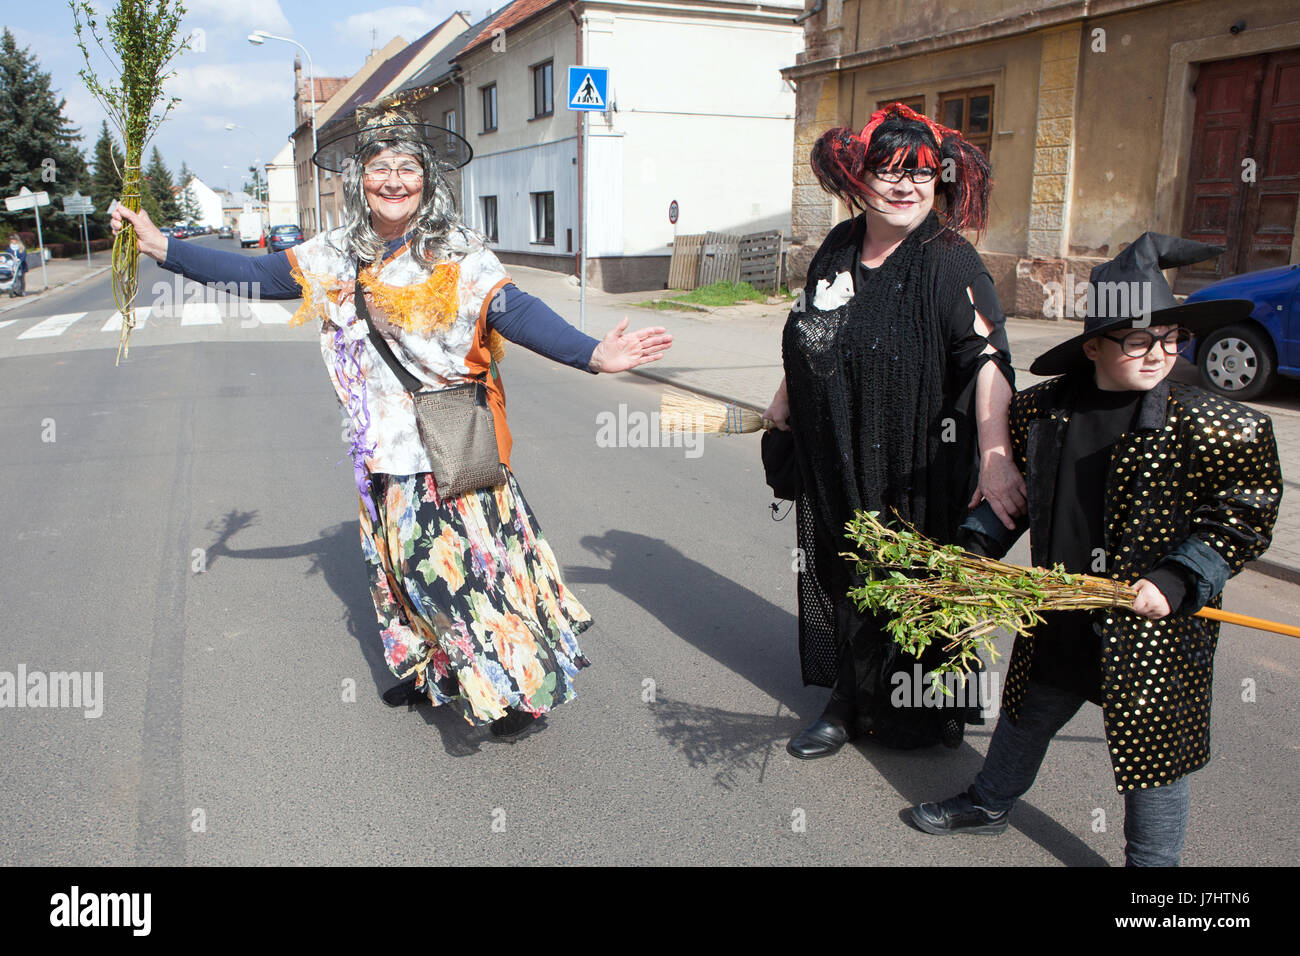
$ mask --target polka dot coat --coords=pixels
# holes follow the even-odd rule
[[[1209,759],[1212,668],[1219,624],[1189,615],[1204,605],[1220,607],[1222,583],[1268,547],[1281,498],[1282,480],[1271,421],[1260,412],[1196,388],[1165,380],[1140,400],[1135,427],[1114,444],[1105,498],[1106,576],[1130,583],[1167,561],[1187,569],[1197,585],[1172,615],[1156,622],[1119,608],[1102,617],[1102,703],[1106,736],[1119,792],[1166,785],[1203,766]],[[1045,565],[1057,469],[1070,410],[1064,403],[1064,376],[1035,386],[1015,396],[1010,417],[1014,454],[1028,484],[1031,549],[1035,565]],[[1003,713],[1014,722],[1029,682],[1034,636],[1016,639],[1003,697]]]

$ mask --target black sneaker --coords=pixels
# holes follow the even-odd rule
[[[938,803],[923,803],[911,809],[911,817],[914,824],[925,833],[943,835],[964,832],[979,834],[1000,834],[1008,827],[1008,810],[996,813],[976,805],[969,791]]]

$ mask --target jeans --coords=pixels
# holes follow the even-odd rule
[[[1071,719],[1087,698],[1040,683],[1031,682],[1021,705],[1019,721],[1014,725],[1004,716],[998,720],[984,764],[970,791],[979,806],[996,813],[1010,809],[1016,800],[1030,789],[1053,736]],[[1126,866],[1177,866],[1184,840],[1189,810],[1190,796],[1186,776],[1175,782],[1158,788],[1132,790],[1125,793]]]

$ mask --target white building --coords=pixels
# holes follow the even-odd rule
[[[301,225],[299,217],[298,195],[294,157],[294,146],[292,142],[287,142],[274,158],[265,166],[267,189],[267,198],[269,225],[291,224]]]
[[[209,187],[198,176],[191,176],[190,180],[185,184],[182,191],[188,193],[193,199],[199,210],[199,214],[196,220],[196,224],[214,229],[218,229],[222,225],[223,219],[222,211],[223,201],[221,194]]]
[[[795,96],[778,70],[793,63],[803,44],[802,28],[793,22],[803,9],[802,0],[744,3],[713,0],[580,0],[572,6],[560,0],[515,0],[461,40],[448,75],[419,77],[405,86],[409,97],[420,95],[415,83],[427,82],[422,112],[434,123],[452,110],[476,155],[462,173],[462,210],[469,224],[486,233],[502,261],[576,272],[580,240],[578,186],[580,170],[589,166],[589,278],[611,292],[664,287],[674,234],[712,231],[742,233],[779,229],[789,237]],[[609,110],[591,113],[589,157],[579,150],[578,113],[567,110],[567,68],[574,63],[610,68]],[[674,199],[680,210],[676,231],[667,212]],[[446,97],[455,89],[455,107]]]

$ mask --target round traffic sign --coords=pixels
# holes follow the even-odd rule
[[[669,209],[669,218],[670,224],[677,224],[679,213],[679,207],[677,201],[673,200],[670,204]]]

